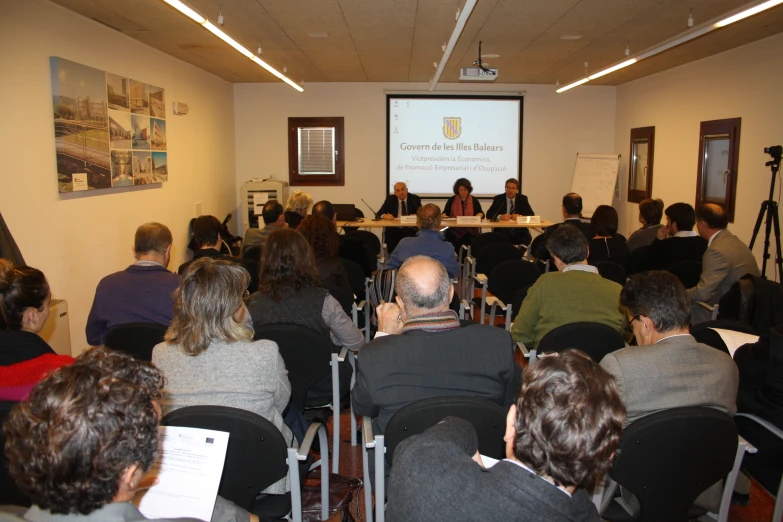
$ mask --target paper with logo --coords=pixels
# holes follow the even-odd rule
[[[136,495],[134,502],[145,517],[154,519],[165,518],[191,517],[206,521],[211,519],[222,474],[230,433],[194,428],[167,426],[162,426],[158,429],[160,434],[158,455],[151,467],[149,475],[159,478],[159,484]]]

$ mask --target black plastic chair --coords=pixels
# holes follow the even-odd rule
[[[673,274],[682,282],[686,289],[697,286],[702,272],[702,265],[701,261],[689,260],[674,263],[666,267],[666,270]]]
[[[498,243],[511,244],[508,236],[497,232],[488,232],[486,233],[482,233],[472,237],[470,244],[471,254],[475,257],[487,245]]]
[[[514,306],[516,293],[523,288],[528,288],[542,275],[535,263],[519,259],[499,263],[493,270],[487,282],[486,289],[493,296],[482,295],[481,309],[483,314],[487,312],[486,308],[489,304],[489,324],[494,325],[495,316],[498,309],[504,311],[506,317],[505,328],[509,330],[511,321],[520,308]]]
[[[253,261],[260,262],[261,254],[263,249],[263,245],[256,245],[249,248],[243,252],[243,259],[251,260]]]
[[[318,434],[322,449],[327,447],[325,428],[319,422],[311,425],[299,449],[289,448],[280,431],[268,420],[254,413],[235,408],[216,406],[192,406],[175,410],[164,417],[162,425],[188,427],[229,432],[228,449],[218,492],[220,496],[257,515],[262,519],[282,519],[291,511],[295,521],[302,521],[301,485],[305,477],[300,474],[299,461],[306,461],[314,436]],[[321,451],[322,519],[328,518],[328,451]],[[291,481],[291,494],[258,496],[262,490],[287,476]]]
[[[613,281],[623,286],[624,286],[627,280],[626,272],[622,265],[613,261],[599,261],[594,264],[598,270],[600,275],[605,278]]]
[[[381,251],[381,242],[377,235],[367,230],[353,230],[346,233],[345,236],[359,239],[369,250],[374,256],[378,256]]]
[[[732,487],[737,471],[734,467],[738,452],[738,434],[733,419],[725,413],[706,407],[683,407],[656,412],[633,422],[624,431],[608,476],[637,497],[640,507],[639,515],[634,518],[613,502],[602,516],[610,522],[633,520],[641,522],[688,522],[691,507],[698,496],[719,480],[727,478]],[[726,495],[720,509],[728,508]]]
[[[104,343],[106,347],[126,353],[130,355],[135,359],[141,361],[151,361],[152,352],[154,347],[158,344],[164,341],[164,336],[168,327],[157,323],[147,322],[138,322],[136,323],[129,323],[116,326],[110,331]]]
[[[710,346],[729,354],[730,352],[719,334],[710,328],[717,328],[735,331],[752,335],[757,335],[754,329],[750,326],[742,322],[730,320],[715,320],[700,323],[696,325],[692,325],[690,331],[691,335],[699,342]]]
[[[776,498],[772,521],[779,520],[783,517],[783,481],[780,476],[783,471],[783,431],[769,421],[755,415],[743,413],[737,413],[734,418],[740,435],[756,448],[757,452],[753,454],[747,454],[743,460],[742,469],[748,473],[771,495]]]
[[[320,408],[332,408],[334,412],[333,419],[333,472],[338,473],[340,432],[340,401],[341,393],[340,384],[338,364],[350,356],[347,348],[343,348],[340,355],[333,353],[328,337],[324,337],[317,332],[301,326],[285,324],[269,324],[256,329],[254,340],[267,339],[275,342],[285,363],[291,388],[291,404],[298,408],[301,412],[305,412],[308,392],[313,385],[331,376],[332,395],[329,403],[317,406]],[[353,407],[351,407],[352,427],[354,423]]]
[[[517,248],[509,243],[495,243],[484,246],[474,257],[476,258],[476,272],[485,274],[490,277],[495,267],[504,262],[508,261],[521,259],[523,253]]]
[[[644,271],[649,259],[651,247],[650,245],[645,245],[630,252],[629,257],[629,268],[628,273],[631,275]]]
[[[5,436],[2,427],[9,415],[11,410],[17,403],[10,401],[0,401],[0,505],[31,506],[31,501],[19,491],[14,482],[11,478],[8,471],[8,461],[5,452]]]
[[[625,343],[620,332],[606,325],[592,322],[576,322],[559,326],[546,333],[540,342],[537,349],[538,353],[557,352],[572,348],[584,351],[594,362],[600,362],[608,354],[624,347]]]
[[[442,396],[417,401],[402,408],[395,413],[388,422],[384,435],[373,435],[371,418],[363,417],[363,445],[365,500],[367,512],[371,512],[372,487],[369,478],[367,449],[375,449],[375,498],[385,498],[384,461],[392,464],[395,448],[404,440],[413,435],[419,434],[449,416],[459,417],[470,422],[473,426],[478,437],[478,449],[481,454],[499,460],[505,458],[505,443],[503,439],[506,427],[506,412],[501,406],[488,400],[469,396]],[[385,508],[382,501],[376,504],[377,511]],[[376,511],[376,521],[384,518]]]

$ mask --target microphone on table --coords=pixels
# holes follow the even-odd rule
[[[493,217],[488,221],[493,222],[499,221],[498,216],[503,208],[503,205],[501,204],[495,213]]]
[[[380,219],[378,215],[366,201],[362,198],[359,199],[370,209],[370,210],[373,215],[374,216],[373,221],[379,221]]]

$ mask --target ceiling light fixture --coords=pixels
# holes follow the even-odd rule
[[[687,28],[692,28],[694,25],[693,13],[693,9],[691,8],[690,7],[689,15],[687,21]]]
[[[189,18],[203,26],[203,27],[228,44],[241,54],[248,58],[275,76],[300,92],[304,92],[301,87],[261,59],[256,56],[226,34],[220,29],[179,0],[162,0],[166,3],[178,10]],[[261,49],[259,44],[259,54]]]
[[[450,38],[447,44],[445,51],[435,75],[431,80],[428,90],[433,91],[447,63],[471,13],[476,5],[477,0],[467,0],[461,12],[458,10],[457,22]]]
[[[220,5],[219,8],[218,24],[221,26],[225,25],[224,24],[224,18],[222,12],[222,5]]]
[[[262,53],[262,47],[260,42],[259,42],[257,50],[257,55],[261,55]]]
[[[631,59],[617,64],[592,75],[581,79],[555,91],[560,93],[640,61],[665,51],[735,22],[769,9],[783,3],[783,0],[769,0],[765,2],[751,4],[737,11],[728,17],[715,18],[694,28],[689,29],[638,54]]]
[[[628,43],[627,45],[624,53],[626,57],[629,56],[630,56],[630,49]]]

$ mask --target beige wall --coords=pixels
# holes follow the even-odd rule
[[[617,87],[616,150],[622,153],[621,174],[623,199],[619,207],[622,233],[638,228],[638,205],[627,203],[628,161],[631,127],[655,126],[654,178],[653,197],[662,198],[666,205],[680,201],[695,203],[700,121],[742,117],[735,222],[728,227],[745,242],[749,242],[761,202],[768,197],[770,170],[764,164],[771,158],[762,152],[764,147],[783,143],[783,109],[780,104],[780,95],[783,84],[783,70],[781,59],[783,52],[783,35],[777,35],[730,51]],[[754,252],[760,261],[763,241],[758,240]]]
[[[426,84],[341,83],[305,84],[305,92],[301,94],[283,84],[238,84],[234,85],[236,136],[237,186],[253,177],[266,178],[273,175],[282,180],[288,180],[287,117],[340,116],[345,118],[346,183],[344,187],[300,187],[311,193],[315,200],[328,199],[334,202],[355,203],[368,213],[359,198],[363,198],[377,210],[386,194],[386,93],[394,92],[426,91]],[[523,130],[522,187],[535,211],[548,219],[560,219],[561,196],[570,190],[576,152],[614,153],[615,87],[586,87],[575,90],[568,96],[556,95],[553,85],[492,85],[440,84],[442,90],[479,94],[494,91],[525,92]]]
[[[69,305],[72,349],[76,354],[86,347],[84,328],[96,286],[100,278],[132,263],[131,249],[135,227],[146,221],[159,221],[168,225],[174,234],[175,244],[171,266],[175,271],[186,252],[187,224],[194,215],[194,202],[202,202],[204,212],[222,216],[233,209],[236,201],[234,151],[233,88],[229,83],[124,36],[107,27],[42,0],[6,0],[0,3],[0,104],[4,120],[0,128],[0,185],[0,209],[29,265],[42,269],[50,282],[55,297],[66,299]],[[49,56],[57,56],[166,88],[170,182],[157,187],[60,195],[57,190],[49,64]],[[181,101],[190,105],[190,114],[182,118],[171,115],[172,101]]]

